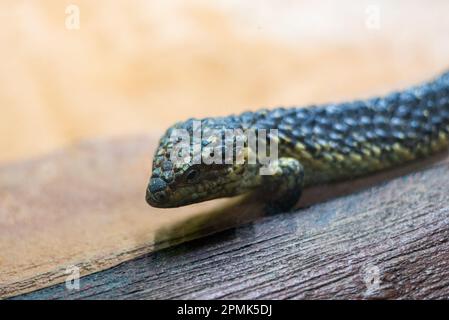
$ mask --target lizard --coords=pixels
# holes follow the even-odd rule
[[[266,203],[267,212],[273,213],[292,210],[300,198],[303,188],[357,177],[403,164],[441,151],[449,146],[449,71],[428,81],[383,95],[362,100],[298,107],[279,107],[223,117],[193,118],[175,124],[167,130],[160,140],[153,159],[152,172],[146,191],[146,200],[152,207],[165,208],[178,207],[213,199],[262,191],[260,199]],[[184,129],[192,136],[197,129],[202,136],[212,129],[222,133],[226,129],[255,130],[277,129],[275,140],[278,150],[278,159],[270,163],[272,175],[260,175],[261,163],[216,163],[208,164],[191,161],[172,161],[171,156],[177,142],[171,138],[175,129]],[[246,141],[243,150],[246,161],[250,152],[255,152]],[[211,142],[206,139],[201,141],[201,151]],[[236,143],[222,147],[224,155],[227,147],[236,150]],[[188,152],[191,156],[195,151],[192,144]],[[194,127],[195,121],[200,123],[199,129]]]

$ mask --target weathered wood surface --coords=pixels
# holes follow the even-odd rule
[[[136,258],[111,269],[81,278],[79,291],[68,291],[63,284],[17,297],[29,299],[78,299],[82,298],[97,299],[125,298],[129,299],[196,298],[311,298],[381,298],[402,299],[407,298],[448,299],[449,293],[449,161],[445,155],[437,160],[432,160],[425,169],[423,162],[397,170],[355,181],[307,191],[304,197],[313,201],[324,200],[331,194],[350,194],[312,205],[295,212],[266,217],[254,222],[210,236],[178,245]]]

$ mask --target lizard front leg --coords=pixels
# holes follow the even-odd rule
[[[276,161],[270,164],[270,174],[263,176],[263,188],[268,198],[267,206],[266,210],[268,214],[273,214],[292,210],[295,205],[300,199],[303,187],[304,175],[304,171],[303,167],[297,159],[288,157],[283,157]]]

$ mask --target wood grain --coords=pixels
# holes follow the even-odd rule
[[[267,299],[294,299],[298,298],[315,299],[375,299],[379,298],[396,299],[449,299],[449,164],[449,157],[433,162],[428,168],[391,179],[344,197],[339,197],[289,213],[266,217],[254,222],[207,237],[151,253],[126,262],[114,268],[82,278],[80,291],[68,291],[63,284],[18,297],[20,299],[111,299],[115,298],[138,299]],[[384,179],[398,171],[356,180],[356,187],[369,186],[374,179]],[[379,280],[379,286],[367,286],[376,276]],[[335,187],[339,189],[351,188],[350,182]]]

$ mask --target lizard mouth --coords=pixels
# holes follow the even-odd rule
[[[153,193],[148,189],[147,188],[146,195],[146,202],[151,206],[157,208],[173,208],[186,205],[193,204],[194,202],[193,200],[191,201],[186,200],[179,203],[175,201],[175,202],[171,201],[167,194],[163,191],[155,193]]]
[[[169,190],[164,190],[153,193],[149,186],[146,191],[146,202],[151,206],[157,208],[175,208],[177,207],[195,204],[201,202],[212,200],[218,197],[217,195],[209,194],[207,192],[201,193],[193,193],[196,195],[192,196],[191,190],[186,190],[179,194],[173,194],[169,195]],[[190,193],[190,197],[186,196]]]
[[[173,208],[191,204],[196,202],[192,199],[184,197],[181,197],[182,201],[177,200],[175,195],[171,194],[170,196],[170,190],[168,189],[161,190],[156,192],[148,186],[145,198],[147,203],[151,206],[157,208]]]

